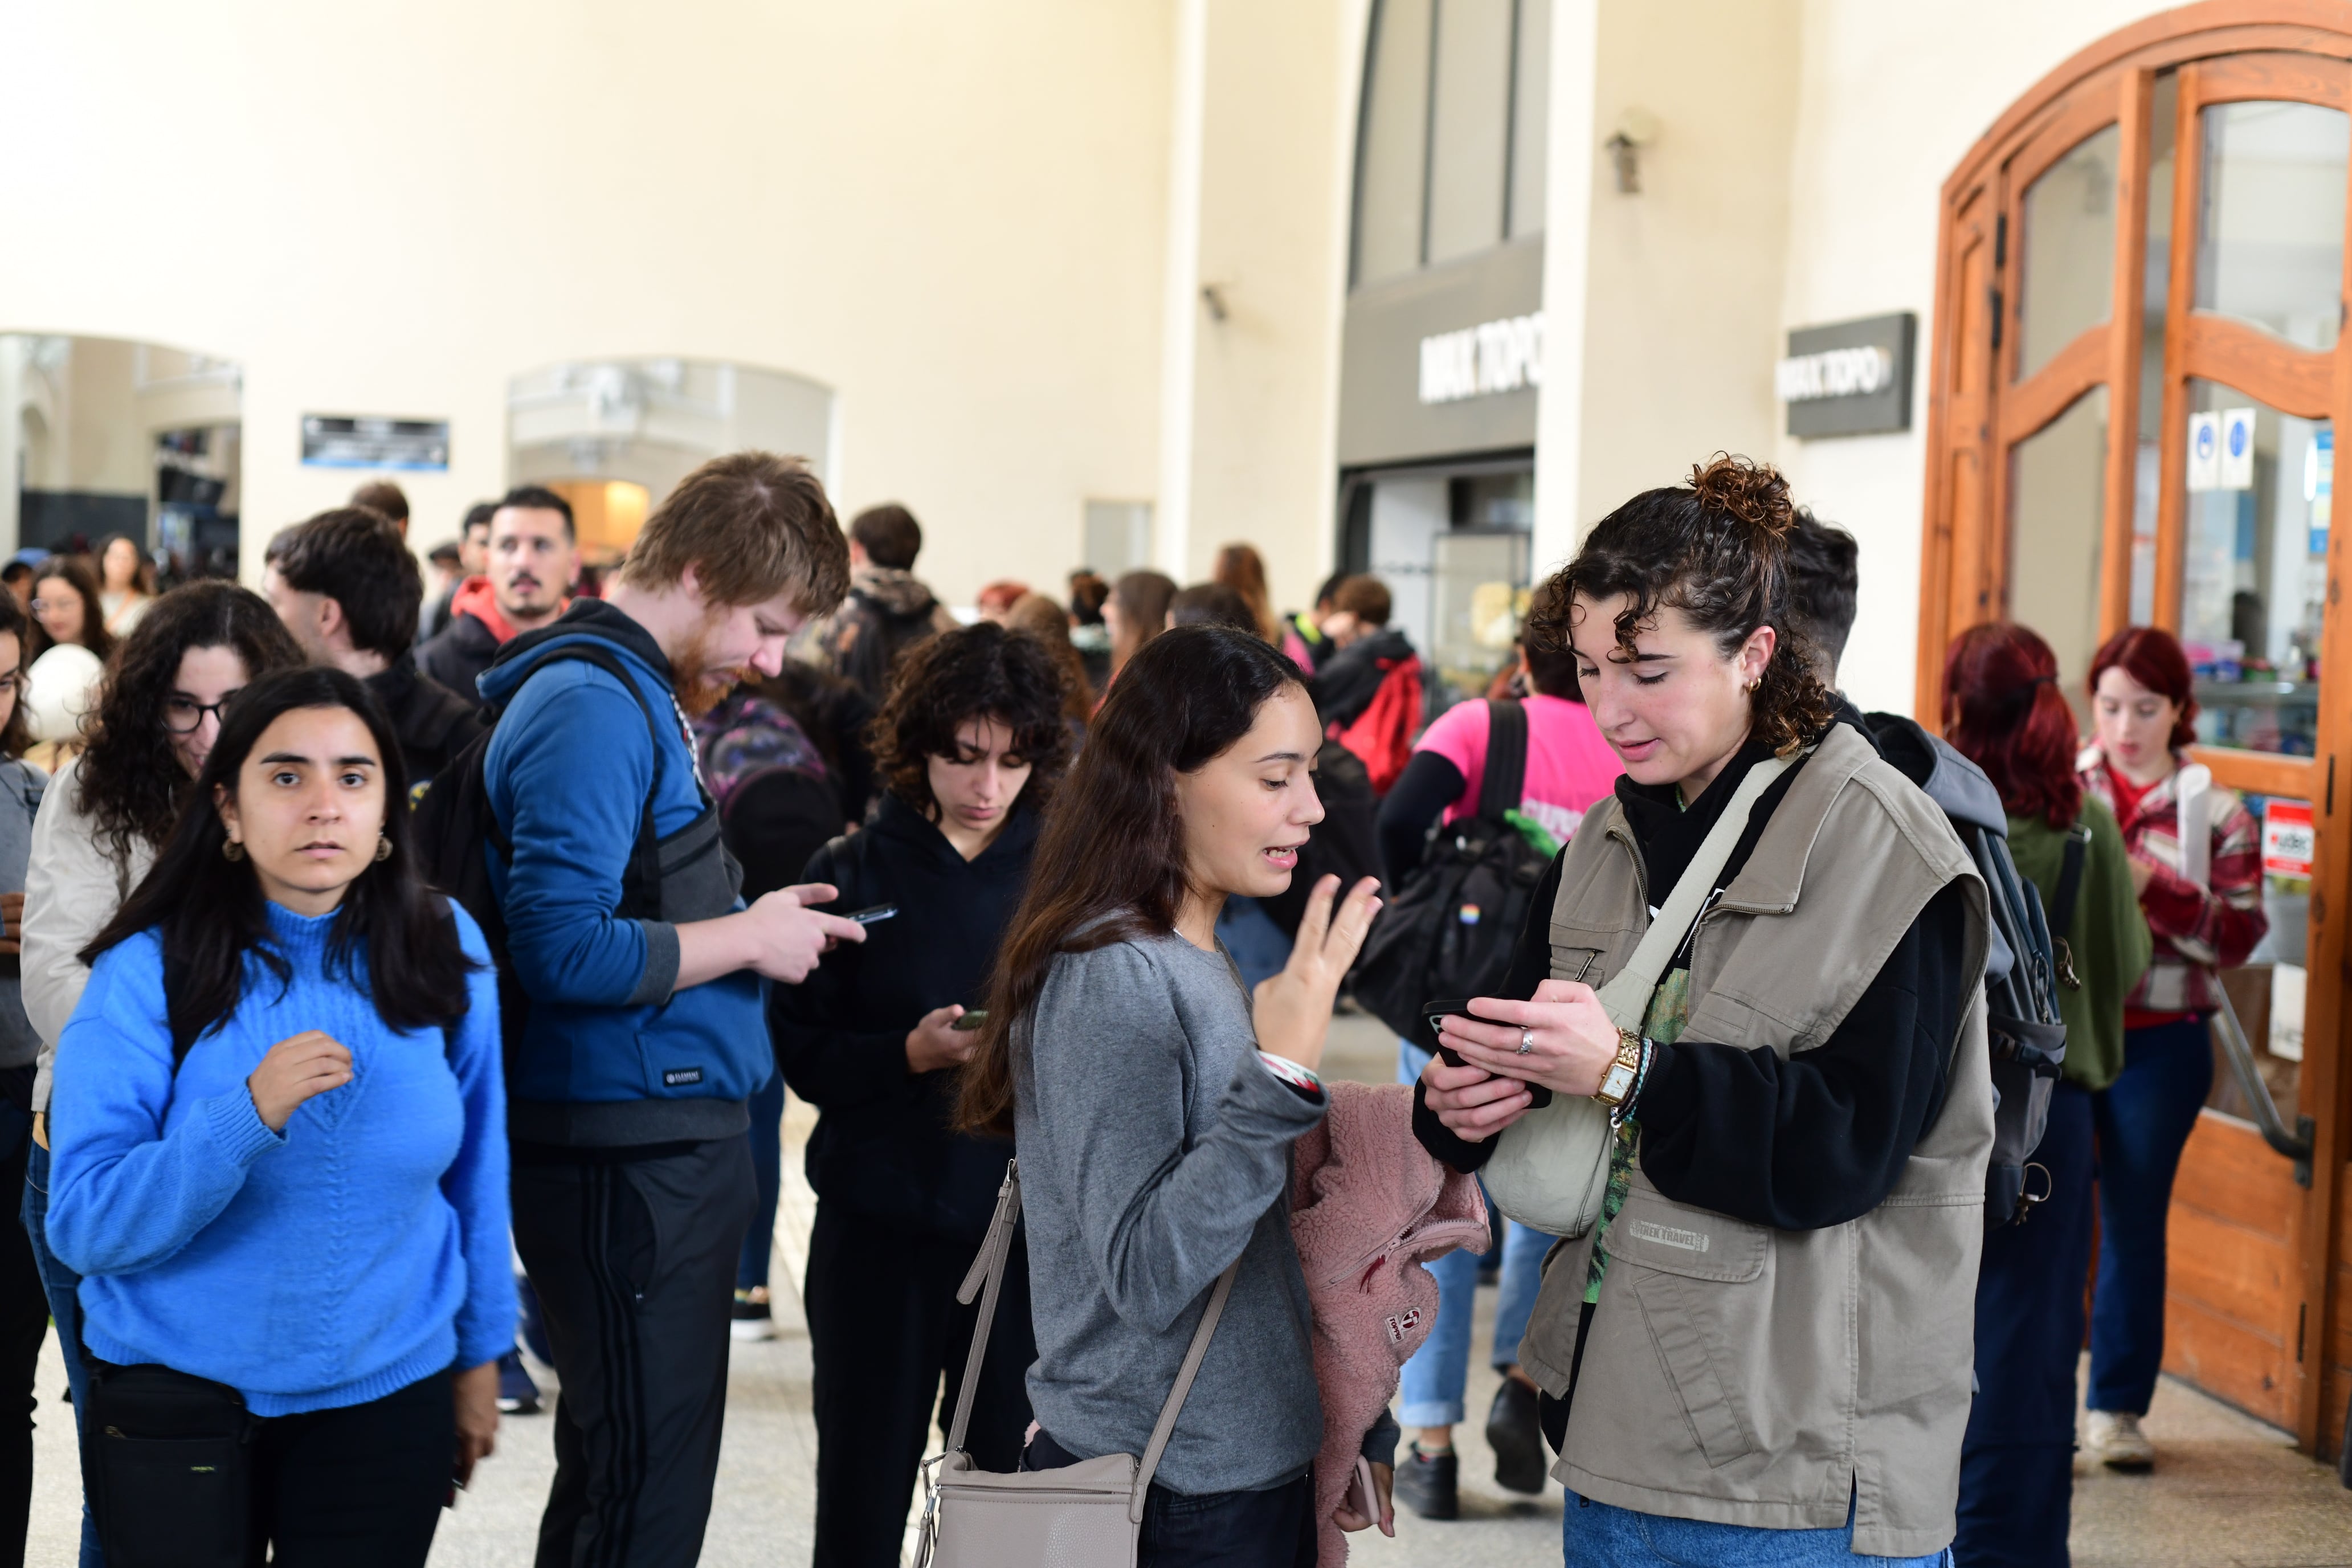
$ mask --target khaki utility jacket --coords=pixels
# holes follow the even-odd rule
[[[1635,1167],[1627,1201],[1601,1242],[1610,1257],[1555,1477],[1584,1497],[1660,1516],[1776,1529],[1837,1528],[1853,1501],[1854,1553],[1906,1557],[1935,1552],[1953,1541],[1961,1440],[1971,1401],[1973,1313],[1993,1111],[1980,978],[1988,952],[1987,895],[1944,814],[1849,726],[1834,725],[1792,781],[1746,864],[1699,922],[1692,951],[1688,1040],[1794,1055],[1822,1044],[1855,1004],[1931,897],[1955,879],[1968,883],[1967,1007],[1953,1049],[1946,1102],[1886,1200],[1853,1222],[1814,1231],[1778,1230],[1669,1200]],[[1614,797],[1593,809],[1566,851],[1550,930],[1552,975],[1598,985],[1623,966],[1649,921],[1643,858]],[[1568,1391],[1592,1237],[1555,1247],[1519,1359],[1554,1398]]]

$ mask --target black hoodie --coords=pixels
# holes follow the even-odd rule
[[[898,914],[868,926],[866,942],[837,947],[800,986],[774,986],[770,1004],[771,1032],[786,1083],[823,1113],[807,1146],[805,1173],[822,1201],[902,1228],[976,1242],[987,1226],[1012,1147],[1009,1140],[975,1138],[950,1131],[956,1076],[949,1071],[912,1074],[905,1052],[905,1037],[928,1012],[952,1004],[980,1007],[1001,940],[1024,889],[1038,833],[1037,813],[1020,805],[992,844],[968,863],[931,822],[896,795],[886,794],[875,822],[864,831],[834,839],[811,858],[802,881],[832,883],[840,889],[839,911],[895,902]]]
[[[1371,702],[1391,668],[1415,654],[1403,631],[1386,626],[1362,637],[1327,658],[1312,679],[1311,688],[1319,720],[1326,725],[1352,723]]]

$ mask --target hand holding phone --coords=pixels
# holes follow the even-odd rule
[[[985,1025],[989,1014],[984,1008],[967,1011],[949,1026],[955,1032],[976,1032]]]
[[[1446,1016],[1477,1019],[1480,1016],[1472,1011],[1470,998],[1427,1001],[1422,1005],[1421,1012],[1436,1044],[1437,1054],[1451,1067],[1473,1066],[1444,1042],[1442,1022]],[[1552,1100],[1552,1091],[1545,1086],[1529,1083],[1530,1109],[1548,1105]]]

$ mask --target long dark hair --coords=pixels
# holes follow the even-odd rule
[[[1778,640],[1751,699],[1752,731],[1784,756],[1815,738],[1831,723],[1833,702],[1815,673],[1805,628],[1791,612],[1788,557],[1798,518],[1785,480],[1773,468],[1720,454],[1708,463],[1693,467],[1689,484],[1648,490],[1625,502],[1594,526],[1573,561],[1558,574],[1562,591],[1534,605],[1527,630],[1530,645],[1554,650],[1569,646],[1574,595],[1599,601],[1627,595],[1628,607],[1614,620],[1614,641],[1630,658],[1640,629],[1663,605],[1680,609],[1695,628],[1711,635],[1720,653],[1729,657],[1759,626],[1772,626]]]
[[[968,1131],[1009,1133],[1013,1104],[1011,1043],[1013,1024],[1034,1005],[1055,957],[1172,929],[1189,887],[1184,830],[1176,804],[1176,775],[1196,771],[1247,734],[1265,703],[1302,678],[1289,659],[1252,633],[1206,625],[1177,628],[1150,639],[1132,658],[1095,719],[1087,739],[1047,816],[1034,863],[1052,872],[1033,877],[1003,943],[979,1043],[961,1076],[958,1124]]]
[[[103,661],[110,655],[116,640],[106,627],[98,581],[90,567],[82,559],[68,555],[53,555],[39,564],[35,580],[36,597],[43,581],[62,581],[81,599],[84,613],[79,643]]]
[[[26,714],[25,675],[34,658],[34,622],[11,592],[0,591],[0,635],[14,635],[20,643],[15,697],[5,725],[0,725],[0,755],[11,760],[21,758],[33,743]]]
[[[2000,795],[2006,811],[2020,817],[2040,817],[2054,829],[2070,827],[2081,810],[2082,787],[2074,768],[2077,735],[2074,717],[2058,685],[2058,663],[2047,643],[2030,628],[2011,623],[1988,623],[1969,628],[1954,640],[1948,653],[1945,676],[1945,731],[1950,743],[1981,768]]]
[[[466,1013],[469,969],[446,901],[420,881],[411,844],[405,773],[396,734],[381,704],[355,677],[323,666],[277,671],[250,684],[231,703],[194,795],[147,878],[79,955],[85,963],[144,930],[160,928],[166,967],[175,981],[165,1000],[176,1058],[236,1012],[242,997],[247,957],[254,957],[287,986],[291,966],[272,943],[266,899],[250,862],[225,858],[226,829],[212,804],[219,791],[235,797],[241,768],[270,724],[289,710],[347,709],[368,726],[381,763],[386,808],[381,832],[392,849],[386,859],[370,862],[346,889],[330,931],[327,972],[358,985],[354,956],[364,945],[367,989],[380,1018],[397,1030],[446,1025]]]
[[[939,807],[929,781],[929,761],[933,755],[951,757],[958,753],[957,731],[968,720],[993,719],[1013,731],[1013,750],[1034,768],[1020,795],[1020,805],[1037,810],[1047,805],[1071,752],[1071,736],[1064,717],[1067,692],[1066,669],[1040,640],[984,621],[921,640],[897,660],[883,706],[867,730],[868,744],[885,784],[900,801],[936,820]]]
[[[165,727],[165,714],[184,656],[193,648],[224,647],[240,657],[251,682],[273,671],[302,666],[304,656],[271,606],[251,591],[220,581],[197,581],[159,597],[121,644],[104,679],[98,707],[84,722],[89,742],[76,768],[77,809],[91,818],[113,861],[128,865],[134,842],[160,847],[169,835],[190,788]]]

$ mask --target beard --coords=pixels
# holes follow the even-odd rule
[[[741,666],[720,664],[710,653],[710,644],[715,638],[716,626],[707,626],[694,634],[685,647],[671,658],[673,692],[679,705],[689,719],[698,718],[714,709],[744,677]]]

